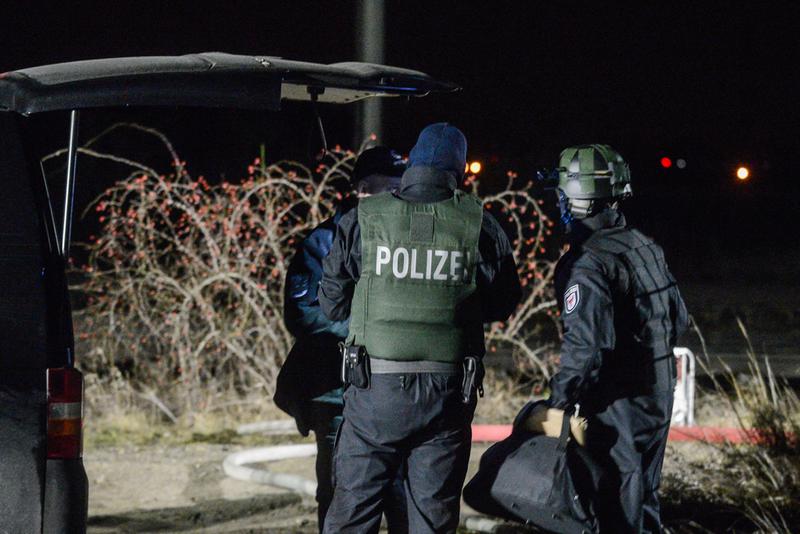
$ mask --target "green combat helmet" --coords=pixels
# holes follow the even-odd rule
[[[568,147],[561,152],[558,171],[558,186],[560,194],[567,198],[559,200],[568,201],[570,213],[577,218],[584,218],[596,212],[600,207],[630,196],[632,192],[630,172],[629,167],[620,154],[608,145],[597,144]]]

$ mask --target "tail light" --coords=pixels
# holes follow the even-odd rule
[[[80,458],[82,453],[83,395],[83,381],[82,374],[73,368],[49,368],[47,372],[47,457],[51,459],[71,459]]]

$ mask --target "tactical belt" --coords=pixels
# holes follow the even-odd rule
[[[402,361],[388,360],[370,357],[370,368],[372,374],[399,374],[422,373],[430,373],[454,375],[461,375],[464,371],[464,367],[462,363],[453,363],[430,361]]]

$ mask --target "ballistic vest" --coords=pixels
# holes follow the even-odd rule
[[[362,256],[361,276],[355,287],[351,308],[348,343],[365,345],[370,356],[388,360],[460,362],[465,356],[479,356],[483,354],[483,342],[482,317],[477,301],[475,272],[478,258],[478,243],[482,220],[482,204],[473,196],[457,190],[452,198],[435,203],[419,203],[403,201],[388,192],[361,199],[358,208]]]
[[[621,303],[617,304],[617,321],[623,327],[617,333],[617,344],[622,346],[623,350],[632,348],[637,352],[648,353],[654,357],[671,355],[679,334],[688,325],[688,315],[675,280],[668,268],[663,251],[655,242],[635,229],[619,228],[597,232],[583,244],[583,248],[590,250],[599,255],[609,254],[617,257],[625,267],[626,279],[617,280],[613,288],[614,294],[623,295]]]

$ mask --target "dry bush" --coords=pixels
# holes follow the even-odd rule
[[[84,146],[80,153],[128,164],[135,171],[102,194],[87,210],[101,225],[100,237],[85,246],[88,256],[81,270],[81,282],[72,289],[84,295],[87,305],[76,313],[79,335],[85,349],[80,365],[91,375],[99,395],[120,395],[149,402],[169,419],[216,408],[236,397],[264,398],[272,395],[277,374],[293,340],[282,322],[284,279],[295,246],[310,230],[331,215],[354,163],[355,153],[337,148],[322,156],[314,170],[295,162],[283,161],[268,165],[259,159],[248,167],[248,176],[243,182],[211,184],[202,177],[194,178],[161,133],[135,124],[115,125],[101,136],[128,127],[156,136],[165,145],[173,168],[166,174],[133,161]],[[524,185],[511,173],[505,190],[485,197],[488,206],[510,225],[525,292],[524,302],[509,322],[493,326],[487,335],[491,345],[507,344],[533,368],[547,376],[548,368],[539,362],[540,350],[536,335],[538,323],[552,320],[554,303],[548,294],[554,263],[542,258],[553,225]],[[480,195],[480,184],[471,176],[466,183]]]
[[[553,297],[553,279],[556,263],[546,253],[552,244],[554,223],[542,209],[543,201],[533,196],[533,183],[521,181],[517,173],[508,171],[506,187],[496,193],[484,193],[478,180],[473,176],[467,177],[465,184],[484,201],[484,205],[495,215],[508,232],[517,262],[523,293],[521,302],[513,316],[506,322],[492,324],[486,336],[490,352],[498,347],[511,349],[518,372],[537,381],[539,387],[549,379],[554,369],[555,351],[554,339],[547,334],[553,332],[557,318],[556,302]]]
[[[774,375],[767,357],[760,358],[756,355],[744,324],[737,319],[738,326],[747,344],[749,371],[746,375],[737,377],[724,362],[719,360],[725,370],[722,382],[709,369],[705,342],[697,326],[693,325],[700,338],[705,354],[699,361],[713,381],[715,393],[728,407],[750,443],[744,445],[722,444],[718,446],[723,458],[723,465],[729,476],[714,489],[716,494],[731,504],[743,510],[760,532],[795,532],[791,527],[800,523],[800,414],[800,401],[796,392]],[[736,485],[730,486],[730,479],[736,479]]]
[[[249,168],[249,177],[238,184],[224,182],[214,185],[190,175],[184,162],[170,149],[173,172],[167,175],[134,163],[135,172],[103,193],[90,207],[103,227],[99,238],[86,246],[89,256],[83,268],[83,281],[77,289],[85,295],[88,305],[76,314],[89,350],[82,360],[83,368],[104,376],[112,369],[118,369],[139,386],[160,393],[169,391],[173,407],[180,411],[203,410],[215,393],[255,391],[270,395],[279,368],[293,340],[282,323],[283,285],[290,255],[297,240],[331,214],[338,195],[335,183],[347,179],[355,155],[342,150],[330,151],[315,170],[290,161],[266,165],[257,160]]]

